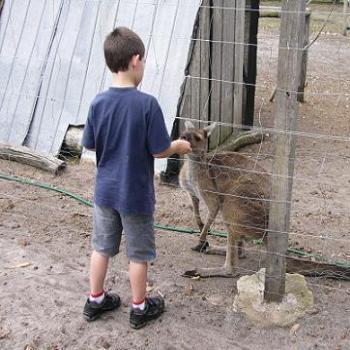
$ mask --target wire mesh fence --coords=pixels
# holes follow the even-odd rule
[[[308,49],[309,55],[304,103],[299,106],[299,129],[289,133],[296,137],[295,170],[293,175],[286,178],[293,183],[290,228],[288,232],[280,231],[281,235],[289,234],[289,250],[285,257],[296,256],[314,262],[318,261],[350,268],[350,242],[349,238],[350,216],[349,192],[350,180],[350,160],[349,156],[350,136],[349,110],[350,106],[349,55],[349,40],[340,34],[343,23],[342,4],[314,5],[311,0],[311,42],[317,38]],[[204,225],[208,214],[208,208],[204,205],[203,196],[216,195],[221,205],[226,204],[235,214],[244,208],[245,219],[241,221],[230,220],[219,212],[210,228],[212,235],[207,236],[210,244],[225,246],[225,238],[214,233],[222,233],[224,237],[231,230],[243,239],[249,231],[257,231],[262,239],[269,232],[267,222],[263,225],[256,224],[257,213],[252,210],[252,201],[257,200],[268,214],[270,195],[263,196],[257,185],[257,179],[268,178],[268,182],[278,175],[272,173],[271,166],[275,156],[274,150],[274,136],[286,132],[274,127],[274,102],[270,102],[269,98],[276,84],[278,52],[279,19],[264,18],[260,20],[257,44],[208,38],[192,38],[193,42],[209,43],[223,47],[228,45],[257,46],[257,79],[255,85],[255,123],[246,127],[265,136],[260,143],[249,145],[239,150],[238,155],[247,161],[248,166],[235,166],[230,163],[231,154],[224,154],[221,163],[215,163],[215,158],[222,153],[214,148],[206,159],[188,159],[190,166],[207,168],[207,177],[212,183],[228,185],[229,191],[210,186],[199,194],[199,214]],[[63,226],[73,234],[89,235],[91,228],[91,213],[84,210],[84,204],[62,200],[63,193],[48,192],[43,189],[30,189],[21,184],[3,185],[0,195],[1,214],[8,229],[17,219],[24,226],[32,206],[43,213],[36,221],[29,219],[34,230],[44,230],[47,220],[47,235],[53,236],[61,229],[54,224],[64,217]],[[200,229],[193,217],[193,206],[189,201],[187,193],[176,185],[172,186],[160,184],[157,177],[156,190],[158,202],[156,214],[156,223],[164,228],[181,229],[199,235]],[[1,173],[21,176],[48,183],[93,201],[93,169],[90,165],[78,164],[79,157],[71,157],[66,153],[69,172],[57,178],[1,161]],[[333,279],[328,279],[326,269],[307,280],[318,302],[327,305],[328,312],[342,307],[349,294],[349,284],[338,280],[348,279],[349,275],[340,274]],[[240,259],[236,268],[241,275],[253,274],[265,266],[266,250],[259,240],[245,243],[246,259]],[[209,267],[225,262],[223,257],[214,260],[203,252],[194,256],[189,247],[180,254],[184,256],[193,255],[188,265]],[[221,87],[225,85],[248,85],[244,82],[204,77],[188,74],[184,77],[189,80],[212,80]],[[235,5],[229,5],[227,0],[224,5],[201,7],[224,11],[253,11],[241,7],[238,1],[232,1]],[[177,119],[199,123],[203,126],[210,125],[214,117],[204,120],[191,115],[178,113]],[[222,129],[239,129],[242,125],[220,120],[216,123]],[[55,108],[64,101],[58,97],[48,99],[47,103]],[[251,189],[248,194],[242,190],[242,180],[247,179]],[[20,98],[39,97],[35,92],[20,93]],[[155,42],[161,37],[161,33],[152,33],[150,40]],[[294,47],[286,47],[287,50],[300,50]],[[173,252],[169,259],[174,259],[177,253]],[[239,178],[241,182],[233,182],[232,178]],[[154,1],[149,4],[156,7],[158,2]],[[197,238],[187,242],[196,244]],[[301,268],[292,272],[306,272]],[[347,338],[343,338],[346,349]],[[333,294],[334,302],[329,305]],[[234,244],[240,247],[238,239]],[[211,171],[213,164],[216,172]],[[177,40],[186,40],[178,36]]]

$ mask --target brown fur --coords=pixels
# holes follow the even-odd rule
[[[195,216],[198,224],[202,231],[200,241],[205,241],[210,226],[220,210],[229,234],[226,254],[231,261],[226,261],[225,267],[231,269],[235,266],[237,255],[235,251],[240,237],[260,238],[264,237],[267,226],[269,208],[268,203],[270,186],[269,177],[264,169],[252,159],[244,155],[234,152],[206,153],[207,139],[214,126],[203,129],[194,129],[191,124],[180,138],[188,140],[191,144],[193,152],[186,156],[179,178],[181,187],[188,192],[192,198]],[[204,201],[208,209],[209,215],[204,226],[199,216],[198,203],[200,199]]]

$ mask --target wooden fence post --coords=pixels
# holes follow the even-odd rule
[[[343,0],[343,6],[344,24],[343,35],[346,36],[347,36],[349,24],[348,22],[349,8],[349,4],[348,0]]]
[[[309,45],[310,39],[310,29],[311,15],[311,11],[306,14],[305,28],[304,35],[304,39],[302,43],[303,47],[305,48],[302,52],[302,64],[300,76],[300,80],[298,90],[298,102],[302,102],[301,103],[305,102],[304,93],[306,82],[307,71],[308,57],[308,50],[307,46]]]
[[[301,66],[303,41],[299,35],[304,35],[306,0],[283,0],[281,15],[278,67],[275,112],[275,128],[277,132],[275,139],[275,156],[272,168],[273,177],[272,182],[271,200],[269,216],[268,252],[265,285],[264,299],[268,302],[281,302],[285,292],[286,254],[288,246],[288,233],[289,227],[292,187],[293,183],[295,146],[296,137],[293,131],[297,131],[298,104],[297,99]]]

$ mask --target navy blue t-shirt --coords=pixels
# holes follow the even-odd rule
[[[126,215],[144,214],[148,215],[154,212],[155,199],[154,190],[154,159],[153,154],[161,153],[170,147],[170,139],[165,124],[161,109],[156,99],[152,96],[139,91],[135,88],[110,88],[109,90],[97,95],[91,104],[83,136],[82,145],[87,148],[96,150],[97,168],[94,202],[98,205],[113,208]]]

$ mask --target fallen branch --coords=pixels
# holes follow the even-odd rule
[[[295,257],[287,254],[286,260],[287,268],[287,272],[299,273],[300,274],[311,277],[321,277],[339,280],[346,280],[350,281],[350,267],[324,262],[313,261],[309,259],[300,257]]]
[[[216,149],[212,152],[217,152],[230,151],[234,152],[237,151],[245,146],[262,142],[267,135],[263,134],[259,131],[257,132],[247,132],[243,133],[240,135],[236,135],[229,138],[221,145]]]
[[[19,163],[25,164],[56,174],[62,169],[65,168],[65,161],[60,160],[53,156],[39,153],[35,152],[28,148],[23,146],[14,146],[6,144],[0,144],[0,158],[6,160],[15,161]]]

